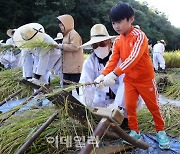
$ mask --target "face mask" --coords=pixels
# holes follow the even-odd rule
[[[101,58],[102,59],[103,59],[108,56],[109,52],[109,47],[107,46],[105,47],[99,47],[95,49],[94,50],[95,53],[97,57]]]

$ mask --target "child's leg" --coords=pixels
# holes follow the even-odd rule
[[[135,88],[130,82],[126,81],[124,82],[125,84],[125,102],[127,113],[128,120],[128,124],[130,129],[136,131],[138,134],[138,126],[137,115],[136,111],[137,105],[137,101],[139,94],[137,90]]]
[[[140,95],[141,95],[143,99],[146,104],[146,105],[153,116],[153,119],[155,124],[156,130],[157,132],[163,130],[164,128],[164,121],[160,112],[159,104],[158,99],[158,94],[155,83],[154,79],[149,81],[141,83],[136,83],[136,87]]]

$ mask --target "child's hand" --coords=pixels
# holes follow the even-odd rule
[[[99,83],[103,81],[105,76],[102,74],[98,76],[94,81],[94,82]]]
[[[116,79],[118,76],[114,74],[116,73],[112,72],[110,73],[104,77],[104,81],[103,82],[104,86],[113,86],[115,83]]]

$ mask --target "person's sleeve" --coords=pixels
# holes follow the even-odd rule
[[[78,51],[80,46],[82,45],[82,41],[80,36],[78,36],[80,35],[74,32],[71,32],[69,36],[69,42],[67,43],[63,43],[62,48],[62,50],[67,51],[74,52]]]
[[[142,56],[144,52],[147,47],[147,40],[145,40],[145,35],[142,33],[138,33],[137,36],[136,43],[135,41],[134,46],[130,54],[125,60],[125,61],[121,63],[119,67],[118,67],[114,70],[115,74],[119,76],[120,75],[124,73],[129,71],[132,67],[134,67]]]
[[[117,42],[114,42],[112,50],[112,55],[111,55],[109,60],[106,65],[103,71],[102,70],[102,74],[106,75],[113,71],[117,65],[119,61],[120,58],[120,54]]]
[[[10,39],[7,39],[6,41],[6,45],[11,45],[11,43]]]
[[[80,87],[80,91],[79,98],[81,103],[87,106],[92,106],[95,92],[96,90],[95,86],[82,86],[84,87]],[[86,59],[84,62],[81,74],[80,81],[78,82],[82,83],[93,82],[95,78],[94,68],[93,70],[91,62]]]

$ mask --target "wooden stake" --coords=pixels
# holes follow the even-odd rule
[[[43,122],[43,124],[29,139],[22,145],[24,146],[21,146],[19,150],[18,150],[16,154],[23,154],[30,145],[31,147],[31,145],[38,137],[52,122],[57,116],[59,112],[57,109],[49,118],[44,124]]]

